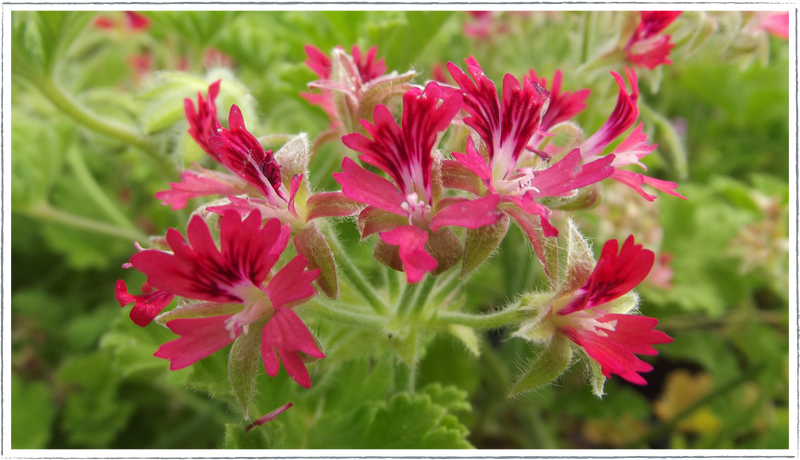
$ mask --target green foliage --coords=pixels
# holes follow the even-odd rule
[[[434,65],[474,55],[497,84],[508,71],[518,77],[532,68],[550,81],[556,68],[563,70],[563,91],[592,90],[588,107],[573,124],[557,126],[551,145],[568,151],[604,123],[618,96],[607,67],[586,71],[588,61],[614,41],[625,16],[613,12],[493,13],[491,20],[501,31],[479,39],[464,36],[463,25],[474,20],[459,12],[346,11],[302,12],[146,12],[153,25],[146,31],[131,32],[120,21],[112,32],[90,25],[94,12],[11,12],[11,179],[12,227],[11,442],[13,448],[579,448],[588,447],[787,448],[790,434],[788,333],[789,205],[788,44],[758,36],[751,51],[738,47],[741,63],[770,48],[769,64],[741,69],[719,58],[748,20],[737,12],[684,14],[676,24],[674,65],[640,72],[645,130],[662,147],[647,159],[648,176],[677,181],[688,202],[660,193],[656,203],[630,202],[630,209],[657,210],[654,228],[632,230],[622,225],[614,231],[636,234],[637,242],[663,230],[649,245],[672,256],[670,290],[642,283],[638,308],[676,340],[644,360],[655,366],[645,387],[632,387],[616,376],[606,381],[595,362],[566,371],[555,386],[543,387],[571,363],[570,343],[560,339],[540,353],[508,327],[487,330],[459,324],[425,324],[433,310],[486,314],[530,291],[582,286],[612,221],[564,210],[553,214],[553,222],[577,244],[559,249],[551,238],[543,248],[549,279],[522,232],[512,229],[476,238],[476,231],[458,233],[469,245],[464,272],[475,270],[452,292],[432,291],[423,313],[392,322],[359,323],[358,317],[341,322],[297,308],[318,338],[327,358],[308,365],[313,388],[303,389],[282,370],[274,379],[264,373],[255,334],[178,372],[152,353],[176,336],[156,323],[140,329],[113,300],[113,282],[122,277],[136,294],[145,277],[118,269],[132,255],[134,239],[148,247],[145,235],[163,235],[168,226],[183,230],[193,207],[175,213],[152,196],[179,178],[171,168],[196,162],[213,169],[213,162],[187,135],[182,102],[223,78],[218,112],[224,127],[231,103],[241,106],[248,128],[257,136],[306,132],[312,143],[331,123],[324,112],[299,96],[317,76],[304,65],[308,43],[327,53],[335,46],[376,47],[390,70],[420,72],[413,83],[425,83]],[[356,264],[391,310],[400,302],[403,275],[374,269],[373,239],[361,244],[353,221],[317,222],[323,232],[333,226]],[[694,410],[679,421],[661,417],[655,407],[669,400],[671,375],[686,371],[694,379],[710,378],[709,393],[696,395]],[[308,158],[312,190],[339,190],[332,176],[347,150],[337,139]],[[338,270],[339,301],[364,317],[374,312]],[[233,69],[205,68],[204,55],[213,48],[233,58]],[[244,433],[250,421],[291,401],[295,405],[275,419]],[[114,135],[87,122],[86,114],[123,131]],[[150,69],[142,73],[131,67],[132,57],[150,57]],[[569,230],[561,217],[580,217],[582,236]],[[580,269],[564,272],[565,259],[579,255]],[[75,113],[53,98],[59,94],[86,113]],[[763,236],[771,253],[756,252]],[[519,397],[507,399],[516,377]],[[600,187],[600,197],[609,199],[612,187]],[[123,20],[122,12],[106,12],[115,21]],[[619,303],[637,304],[632,294]],[[719,30],[708,28],[713,15]],[[175,69],[185,60],[188,72]]]
[[[16,374],[12,374],[11,389],[11,422],[14,428],[12,432],[11,447],[15,449],[41,449],[46,447],[51,435],[51,426],[56,412],[53,406],[53,396],[48,386],[42,382],[35,382],[27,383]]]

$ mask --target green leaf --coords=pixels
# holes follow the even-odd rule
[[[102,352],[71,359],[60,368],[56,378],[59,384],[73,388],[66,398],[61,426],[66,433],[70,443],[76,446],[97,448],[107,446],[127,424],[128,420],[135,407],[131,401],[121,401],[117,395],[119,378],[112,370],[110,357]]]
[[[166,30],[172,30],[178,33],[189,42],[200,47],[205,47],[211,44],[220,32],[228,28],[233,20],[243,12],[239,11],[153,11],[145,13],[154,21],[154,26]]]
[[[31,206],[46,200],[52,188],[62,171],[67,148],[71,145],[74,132],[73,125],[60,120],[47,124],[38,122],[34,119],[15,111],[11,134],[12,148],[14,153],[11,157],[11,191],[12,205],[16,208]]]
[[[466,440],[468,430],[442,407],[433,403],[429,395],[400,393],[391,398],[388,403],[381,401],[365,405],[347,414],[333,414],[325,420],[320,420],[309,435],[309,448],[390,449],[472,448]]]
[[[86,11],[23,11],[14,13],[12,36],[12,57],[19,63],[42,75],[51,75],[59,60],[64,55],[92,18],[94,13]]]
[[[245,420],[250,420],[252,401],[255,395],[257,374],[261,365],[261,327],[251,327],[248,334],[240,336],[234,343],[229,354],[227,367],[229,380],[237,401],[242,411]]]
[[[45,382],[34,382],[26,383],[16,373],[12,373],[11,390],[11,449],[41,449],[46,448],[51,436],[51,427],[55,414],[55,409],[52,392]]]
[[[559,335],[556,335],[548,346],[545,347],[536,359],[519,377],[509,392],[509,396],[516,396],[522,393],[540,388],[551,383],[564,373],[570,365],[572,356],[572,349],[571,342],[566,338]]]
[[[467,399],[469,393],[453,385],[443,386],[437,382],[427,386],[420,390],[420,393],[428,394],[434,404],[444,407],[448,412],[453,413],[464,411],[471,411],[472,407]]]

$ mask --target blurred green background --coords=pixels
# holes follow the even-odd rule
[[[338,45],[376,46],[390,70],[419,72],[418,84],[430,78],[433,66],[474,55],[497,85],[507,71],[519,77],[531,67],[549,80],[557,68],[564,72],[564,89],[592,88],[588,109],[577,118],[588,134],[601,125],[615,104],[617,90],[607,70],[621,71],[621,64],[590,70],[580,68],[614,36],[602,25],[619,23],[611,12],[495,13],[492,34],[484,38],[465,37],[464,26],[477,18],[460,12],[143,12],[150,22],[146,30],[130,29],[121,13],[12,12],[12,248],[12,356],[12,448],[224,448],[225,423],[238,423],[238,413],[223,401],[209,398],[215,389],[195,384],[202,369],[168,372],[168,363],[151,355],[172,334],[156,325],[138,329],[114,300],[113,285],[118,278],[140,287],[144,276],[120,268],[134,250],[132,241],[164,233],[169,226],[183,230],[190,211],[172,212],[152,196],[178,178],[178,170],[203,156],[187,135],[182,103],[222,76],[227,84],[218,103],[222,115],[233,102],[242,105],[249,130],[262,134],[307,132],[312,139],[328,127],[326,115],[298,96],[316,76],[305,66],[303,46],[310,43],[326,52]],[[514,401],[504,395],[530,348],[503,329],[484,333],[480,359],[449,338],[437,338],[429,347],[416,375],[418,388],[435,382],[460,388],[470,405],[452,409],[469,431],[468,442],[479,448],[581,448],[606,447],[786,449],[789,445],[788,288],[789,44],[774,37],[760,37],[756,45],[732,51],[729,44],[747,23],[728,14],[715,19],[718,27],[706,42],[675,47],[672,65],[640,73],[645,129],[661,147],[648,159],[649,175],[677,182],[688,202],[661,194],[654,204],[626,194],[610,184],[601,208],[574,215],[599,249],[605,239],[634,235],[648,241],[674,271],[668,286],[657,282],[641,285],[642,312],[660,319],[659,327],[676,340],[646,360],[655,366],[643,388],[612,378],[602,401],[590,395],[581,366],[575,366],[558,384]],[[544,282],[519,230],[511,229],[497,255],[469,282],[466,311],[487,311]],[[311,161],[312,179],[319,189],[333,190],[341,145],[329,144]],[[93,127],[87,113],[121,128],[116,134]],[[678,19],[675,29],[696,27],[696,15]],[[345,222],[341,229],[356,239],[355,227]],[[364,266],[373,262],[364,247]]]

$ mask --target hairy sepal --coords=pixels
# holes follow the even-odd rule
[[[155,318],[155,322],[160,325],[166,327],[166,323],[174,319],[195,318],[233,314],[237,313],[243,308],[241,304],[222,304],[210,302],[192,303],[187,303],[185,300],[180,303],[178,307],[170,311],[160,314]]]
[[[472,328],[464,325],[448,324],[446,330],[460,341],[467,349],[471,353],[476,357],[480,356],[478,340],[477,336]]]
[[[245,420],[250,420],[252,401],[256,392],[256,380],[261,358],[261,324],[252,324],[248,334],[239,336],[232,346],[229,356],[227,365],[228,375],[234,394],[241,409]]]
[[[495,224],[483,226],[476,229],[468,229],[466,233],[465,250],[460,277],[464,277],[486,260],[497,248],[507,232],[510,223],[510,219],[507,215],[503,214]]]
[[[573,292],[585,285],[592,273],[596,264],[593,252],[573,221],[568,218],[566,237],[567,243],[566,266],[558,291],[558,295],[561,295]]]
[[[338,298],[338,288],[336,272],[333,256],[325,238],[315,223],[309,222],[294,236],[293,240],[297,252],[305,257],[307,261],[307,266],[309,271],[320,269],[320,274],[315,281],[320,290],[327,296],[333,299]]]
[[[312,195],[306,202],[307,222],[319,217],[344,217],[354,215],[364,209],[364,205],[349,198],[340,192],[325,192]]]
[[[279,164],[283,183],[288,186],[291,182],[293,176],[302,174],[307,178],[307,170],[309,147],[308,137],[306,133],[302,133],[293,137],[288,141],[278,150],[274,154],[275,159]]]
[[[440,228],[437,233],[429,233],[429,239],[425,246],[425,250],[434,257],[438,263],[437,268],[431,272],[432,276],[436,276],[444,272],[455,265],[460,261],[463,254],[463,248],[459,239],[453,230],[449,228]]]
[[[538,389],[551,383],[559,377],[569,368],[572,357],[572,347],[570,342],[567,338],[557,335],[553,339],[542,351],[536,359],[517,380],[509,392],[510,397],[516,396],[522,393]]]

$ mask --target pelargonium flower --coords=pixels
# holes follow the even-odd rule
[[[413,70],[399,75],[394,71],[389,74],[383,58],[376,60],[377,47],[373,46],[364,54],[357,45],[353,45],[350,55],[341,47],[334,48],[330,57],[312,45],[306,45],[305,50],[308,57],[305,63],[320,79],[307,84],[310,89],[319,89],[320,93],[300,93],[311,104],[320,106],[327,114],[331,121],[329,128],[319,136],[314,145],[315,149],[348,133],[360,131],[359,120],[366,119],[370,121],[374,110],[377,104],[387,104],[391,98],[400,96],[413,86],[408,83],[417,75]]]
[[[473,200],[454,198],[443,199],[438,165],[440,161],[436,147],[439,135],[446,130],[462,103],[461,95],[440,86],[435,82],[431,82],[422,90],[415,88],[408,90],[403,96],[403,113],[399,126],[385,105],[377,105],[374,114],[374,124],[362,119],[362,124],[372,139],[358,133],[352,133],[343,137],[344,145],[361,153],[360,160],[385,172],[392,180],[388,180],[361,167],[348,157],[342,161],[342,173],[334,173],[334,178],[342,187],[342,193],[349,198],[368,205],[360,214],[359,225],[363,237],[378,232],[382,243],[396,247],[396,254],[405,269],[408,283],[419,282],[427,272],[449,268],[458,259],[445,262],[445,258],[452,258],[454,249],[460,248],[460,243],[451,243],[455,237],[443,237],[439,229],[446,226],[459,226],[473,229],[495,223],[500,217],[494,210],[500,197],[494,196]],[[395,268],[401,268],[379,256],[379,245],[376,249],[376,258]],[[443,251],[441,245],[449,245],[452,249]],[[439,253],[441,257],[433,257],[430,252]],[[429,238],[436,238],[437,242],[429,242]]]
[[[288,243],[291,233],[290,227],[273,218],[261,227],[262,218],[258,210],[254,210],[244,220],[235,212],[227,212],[219,219],[220,247],[216,245],[205,221],[199,216],[193,217],[187,228],[188,243],[178,231],[169,228],[166,239],[172,251],[144,250],[133,255],[129,263],[147,276],[147,284],[167,295],[183,297],[194,301],[162,315],[157,320],[181,337],[161,346],[154,356],[169,360],[171,371],[184,368],[212,354],[246,334],[261,333],[261,354],[267,375],[276,376],[279,370],[278,355],[288,374],[303,387],[310,387],[310,378],[301,358],[301,353],[317,358],[324,358],[311,333],[292,309],[315,295],[312,284],[320,270],[307,271],[305,257],[298,255],[275,274],[272,270]]]
[[[640,374],[652,370],[652,366],[639,359],[635,354],[654,355],[658,353],[651,345],[673,342],[671,338],[662,332],[653,329],[657,324],[657,319],[631,314],[638,302],[638,296],[630,291],[646,278],[654,263],[654,253],[634,243],[633,235],[629,237],[620,248],[617,240],[606,241],[596,266],[592,269],[594,259],[586,243],[570,221],[567,269],[560,284],[551,298],[536,310],[533,318],[523,323],[515,336],[548,346],[564,346],[564,337],[572,343],[571,349],[583,352],[599,366],[602,376],[594,375],[600,382],[595,392],[602,396],[602,380],[615,374],[632,383],[643,385],[647,383]],[[568,367],[572,353],[568,348],[560,354],[563,368]]]
[[[613,161],[609,164],[615,169],[609,177],[629,186],[650,202],[657,197],[649,194],[642,189],[642,185],[647,184],[665,193],[685,199],[676,189],[676,183],[654,178],[620,168],[633,164],[648,169],[640,160],[655,150],[658,144],[649,144],[641,122],[631,131],[627,138],[608,155],[602,154],[605,148],[634,126],[639,117],[639,109],[637,105],[639,93],[637,76],[635,70],[626,68],[626,72],[631,88],[629,93],[622,77],[615,72],[611,72],[619,87],[616,106],[604,124],[588,138],[583,141],[580,129],[568,120],[567,114],[578,114],[583,108],[584,89],[573,94],[566,92],[558,101],[555,109],[549,106],[543,118],[547,120],[549,111],[555,110],[554,120],[548,122],[547,130],[573,132],[574,142],[564,146],[546,144],[547,135],[542,128],[531,138],[526,147],[530,151],[546,157],[576,148],[580,149],[581,162],[585,164],[613,156]],[[560,89],[559,80],[554,78],[553,87]]]
[[[496,196],[501,210],[515,219],[528,236],[541,258],[541,241],[531,222],[531,217],[538,216],[545,236],[555,236],[558,232],[549,222],[550,210],[535,199],[574,196],[577,189],[597,182],[611,175],[613,155],[581,166],[581,152],[574,150],[548,168],[536,168],[519,164],[523,152],[530,139],[536,136],[546,112],[550,93],[529,77],[524,77],[524,85],[509,73],[504,77],[502,95],[498,98],[494,82],[487,77],[475,59],[467,60],[469,76],[452,63],[448,63],[448,68],[464,97],[464,108],[471,116],[464,119],[464,123],[473,128],[483,141],[487,155],[482,155],[470,137],[467,141],[465,154],[453,153],[454,160],[443,162],[444,186],[464,190],[483,197]],[[548,124],[580,110],[583,93],[573,95],[557,92],[557,107]],[[557,73],[554,89],[560,90],[560,75]]]
[[[671,36],[660,33],[682,14],[678,11],[640,11],[641,20],[625,48],[627,60],[635,65],[653,69],[659,65],[673,64],[669,57],[670,50],[675,46],[670,40]]]
[[[789,38],[789,12],[785,11],[783,12],[761,12],[757,13],[757,24],[756,28],[767,32],[787,42]]]

